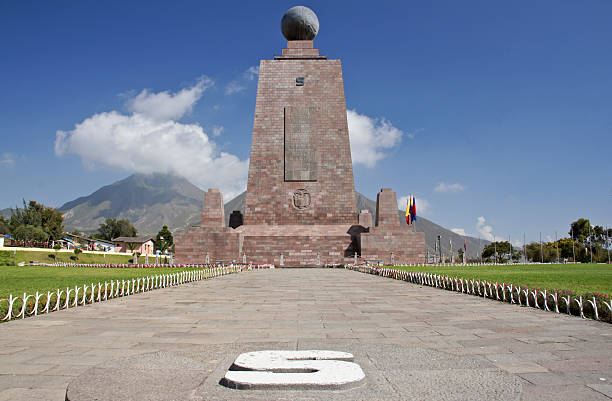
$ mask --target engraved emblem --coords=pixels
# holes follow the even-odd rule
[[[306,209],[310,206],[311,202],[311,197],[309,192],[305,189],[299,189],[294,192],[293,197],[293,203],[294,207],[300,210]]]

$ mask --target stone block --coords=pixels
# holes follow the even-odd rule
[[[368,228],[372,227],[372,216],[368,209],[364,209],[366,210],[361,210],[359,214],[359,220],[358,224],[364,227],[364,228]]]
[[[207,192],[204,198],[201,222],[201,227],[225,227],[225,219],[223,203],[223,197],[221,193],[218,189],[214,189],[210,188]]]
[[[398,213],[397,196],[390,188],[384,188],[377,194],[376,213],[376,226],[399,227],[400,223]]]

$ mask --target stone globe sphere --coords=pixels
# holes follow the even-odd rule
[[[310,8],[303,6],[296,6],[289,9],[284,15],[281,21],[281,30],[285,38],[290,41],[297,40],[313,40],[317,34],[319,29],[319,21],[315,13]]]

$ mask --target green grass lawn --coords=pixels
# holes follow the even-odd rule
[[[197,269],[175,268],[96,268],[72,267],[0,266],[0,300],[8,299],[9,295],[22,296],[24,292],[28,294],[33,294],[37,291],[43,293],[69,287],[114,280],[129,279]]]
[[[0,265],[14,265],[23,262],[29,263],[33,261],[44,263],[56,263],[60,262],[71,263],[84,263],[88,264],[92,263],[101,264],[107,263],[124,264],[128,263],[132,256],[128,255],[107,254],[106,256],[102,254],[82,253],[78,255],[78,260],[72,260],[71,257],[75,257],[74,252],[57,252],[52,249],[34,249],[30,250],[18,250],[14,252],[11,250],[6,250],[0,251]],[[139,263],[144,263],[145,258],[142,256],[138,258]],[[148,262],[155,263],[155,257],[150,257]]]
[[[399,268],[408,271],[416,271],[440,274],[467,279],[476,279],[522,286],[535,287],[545,289],[570,290],[577,294],[599,292],[612,295],[612,265],[600,264],[557,264],[545,265],[508,265],[486,266],[408,266]]]

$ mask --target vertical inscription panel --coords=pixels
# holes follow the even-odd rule
[[[315,141],[316,129],[316,107],[300,107],[292,106],[284,108],[284,177],[285,181],[317,181],[317,157]]]

